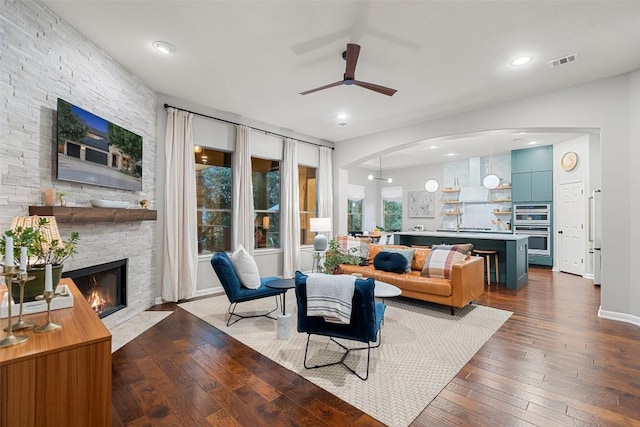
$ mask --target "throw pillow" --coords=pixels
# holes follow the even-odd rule
[[[238,245],[238,246],[231,256],[231,261],[242,286],[251,289],[258,289],[261,285],[259,271],[254,259],[242,245]]]
[[[470,244],[461,244],[459,245],[443,245],[433,246],[425,262],[424,267],[421,273],[422,276],[440,278],[450,279],[453,265],[465,260],[467,253],[471,251],[474,245]]]
[[[405,273],[407,266],[407,260],[405,256],[399,253],[382,251],[377,254],[374,259],[374,266],[376,270],[380,270],[388,272],[401,273]]]
[[[385,247],[384,247],[383,251],[387,252],[396,253],[403,255],[407,260],[407,265],[405,269],[405,272],[410,273],[411,271],[411,266],[415,251],[416,250],[412,248],[402,249],[394,248],[387,246]]]

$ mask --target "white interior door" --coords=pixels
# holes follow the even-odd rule
[[[563,183],[558,185],[558,200],[556,204],[556,224],[555,228],[557,256],[556,257],[558,269],[564,272],[580,275],[584,275],[585,271],[586,235],[586,223],[585,225],[586,211],[584,185],[583,181]]]

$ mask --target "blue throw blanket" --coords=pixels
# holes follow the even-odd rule
[[[310,274],[306,280],[307,300],[307,316],[323,316],[325,321],[334,323],[349,324],[351,315],[355,283],[356,277],[349,275],[340,275]]]

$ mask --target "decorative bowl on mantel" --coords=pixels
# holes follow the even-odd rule
[[[90,202],[93,207],[108,208],[120,208],[120,209],[128,207],[130,203],[126,201],[120,201],[100,200],[90,200]]]

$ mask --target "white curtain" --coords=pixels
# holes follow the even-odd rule
[[[365,187],[360,185],[350,184],[348,184],[347,188],[348,200],[357,200],[355,201],[363,200],[365,197]]]
[[[332,218],[333,214],[333,172],[332,149],[327,147],[319,147],[319,154],[318,181],[318,194],[317,198],[318,204],[318,218]],[[330,231],[329,237],[333,234]]]
[[[166,301],[176,301],[193,297],[196,289],[197,259],[196,183],[193,147],[192,120],[193,114],[172,108],[168,108],[165,144],[165,166],[166,176],[164,213],[165,211],[162,280],[162,298]]]
[[[293,278],[296,270],[300,270],[300,213],[298,172],[297,155],[297,142],[292,139],[285,139],[281,181],[282,182],[281,219],[281,227],[283,251],[283,278]]]
[[[239,125],[237,127],[236,146],[233,161],[233,211],[232,244],[234,250],[240,243],[252,256],[254,251],[254,211],[252,177],[250,137],[251,128]]]
[[[388,201],[396,201],[403,202],[403,186],[390,186],[388,187],[381,187],[381,199]]]

